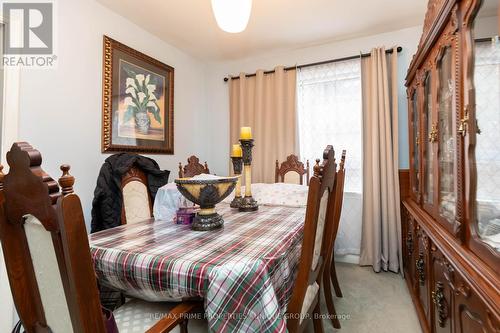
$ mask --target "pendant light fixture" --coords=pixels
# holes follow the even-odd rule
[[[211,0],[212,8],[215,17],[218,25],[224,31],[231,33],[238,33],[244,31],[248,23],[252,6],[252,0]]]

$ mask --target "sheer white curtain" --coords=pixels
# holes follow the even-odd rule
[[[309,159],[312,167],[316,158],[320,158],[323,150],[327,144],[333,144],[338,160],[343,149],[347,150],[345,190],[341,219],[334,252],[338,255],[360,255],[362,212],[362,101],[361,78],[361,64],[360,59],[355,59],[322,65],[303,68],[297,72],[297,92],[298,126],[300,154],[302,160]]]

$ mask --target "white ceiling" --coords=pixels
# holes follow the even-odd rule
[[[219,61],[232,60],[254,56],[260,53],[292,49],[332,41],[375,34],[423,24],[427,0],[253,0],[252,12],[248,26],[244,32],[237,34],[226,33],[218,28],[212,13],[210,0],[96,0],[99,2],[176,47],[198,58],[209,61]]]

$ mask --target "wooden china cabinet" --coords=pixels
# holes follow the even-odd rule
[[[411,63],[406,79],[409,111],[410,167],[407,195],[402,199],[403,249],[405,277],[424,332],[500,332],[500,51],[498,13],[498,0],[430,0],[418,49]]]

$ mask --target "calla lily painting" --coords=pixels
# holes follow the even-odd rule
[[[165,78],[161,76],[120,59],[120,75],[124,75],[120,80],[120,90],[122,90],[118,113],[118,136],[126,138],[138,138],[146,140],[163,140],[164,136],[163,123],[165,110],[160,107],[161,103],[163,88],[165,84],[164,80]]]
[[[160,153],[173,154],[173,68],[105,36],[104,41],[104,82],[103,115],[103,151],[129,151],[149,153]]]

